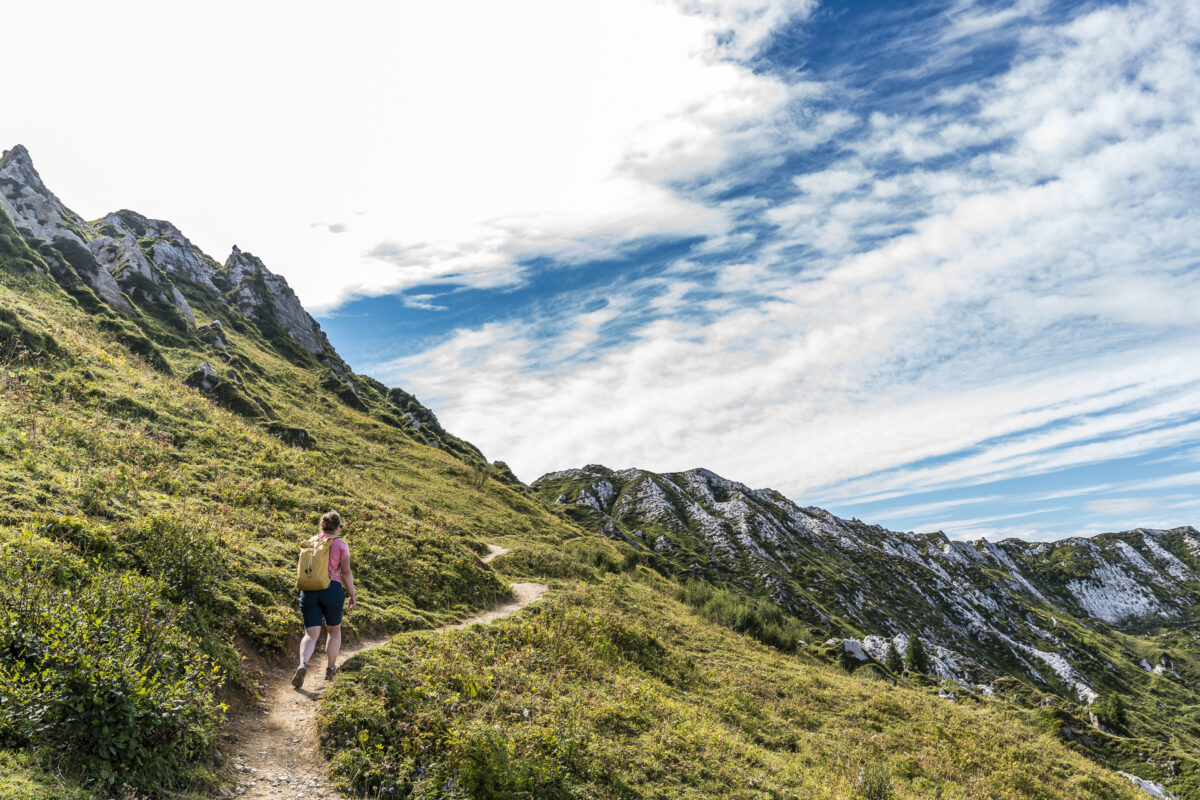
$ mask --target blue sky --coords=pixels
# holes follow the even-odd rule
[[[726,226],[717,237],[671,237],[625,242],[621,257],[566,263],[552,258],[525,262],[515,284],[481,290],[448,282],[412,286],[425,310],[394,296],[355,300],[322,321],[357,365],[408,384],[429,402],[468,415],[467,434],[483,438],[492,415],[523,439],[565,434],[562,447],[516,446],[521,476],[591,461],[664,470],[704,464],[750,484],[777,486],[799,501],[905,530],[944,529],[953,536],[1056,536],[1133,526],[1197,523],[1200,461],[1197,352],[1197,176],[1195,158],[1169,149],[1196,140],[1196,28],[1178,24],[1183,6],[1025,3],[867,3],[818,6],[778,26],[743,64],[795,90],[747,155],[666,184],[687,200],[726,211]],[[476,372],[491,385],[456,403],[454,394]],[[655,362],[676,353],[687,370]],[[565,387],[571,403],[552,399]]]
[[[531,481],[543,472],[591,463],[666,471],[705,466],[736,480],[900,530],[944,530],[954,537],[1049,537],[1200,522],[1200,7],[1186,1],[823,3],[812,0],[706,0],[572,4],[530,1],[452,9],[369,2],[331,15],[308,3],[289,5],[287,36],[278,35],[279,8],[216,3],[210,15],[187,20],[191,39],[139,36],[141,52],[106,50],[107,79],[180,99],[136,128],[102,129],[85,155],[48,99],[124,31],[99,13],[52,61],[12,54],[20,101],[46,109],[28,129],[0,122],[3,139],[24,142],[62,199],[91,218],[122,205],[172,220],[219,259],[235,241],[287,277],[353,367],[417,394],[448,427]],[[190,61],[214,40],[226,55],[199,71]],[[26,30],[47,28],[40,9],[24,9]]]

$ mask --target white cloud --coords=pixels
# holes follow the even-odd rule
[[[6,58],[10,105],[23,108],[22,129],[0,120],[0,141],[29,144],[50,185],[88,217],[122,205],[172,220],[217,257],[235,240],[286,275],[310,307],[329,307],[347,295],[438,283],[497,289],[521,283],[520,260],[544,254],[568,264],[623,253],[633,240],[696,235],[705,241],[658,276],[603,289],[608,304],[597,310],[588,292],[547,304],[542,316],[461,329],[430,349],[371,369],[419,394],[448,426],[531,479],[541,472],[591,462],[665,470],[704,465],[751,484],[776,486],[795,496],[865,501],[1100,462],[1199,441],[1200,191],[1200,6],[1180,0],[1089,9],[1062,26],[1043,22],[1044,2],[1017,2],[998,9],[957,2],[940,22],[908,31],[897,46],[926,57],[909,75],[936,74],[927,95],[876,110],[831,75],[777,75],[745,64],[786,21],[812,14],[811,0],[683,0],[673,3],[411,5],[368,1],[332,14],[313,3],[210,4],[202,14],[127,1],[77,9],[78,26],[55,25],[56,10],[29,3],[11,11]],[[1014,43],[1018,55],[1007,72],[958,87],[943,73],[982,43]],[[129,126],[108,92],[72,90],[101,61],[107,87],[137,86],[140,97],[170,98]],[[727,193],[774,172],[790,195]],[[789,176],[787,156],[818,146],[829,158]],[[422,289],[406,303],[429,310],[450,302]],[[87,154],[62,115],[90,122]],[[958,533],[1002,530],[981,518],[962,521]],[[33,32],[55,31],[52,47]]]
[[[587,358],[587,352],[599,338],[601,330],[605,324],[617,318],[619,314],[619,307],[614,303],[597,310],[580,314],[571,319],[572,328],[556,342],[559,357],[565,358]]]
[[[935,528],[958,538],[967,538],[984,528],[985,523],[1004,521],[1063,511],[1067,507],[1050,507],[1044,508],[1029,509],[1001,515],[994,515],[970,519],[955,520],[936,523]]]
[[[1180,43],[1200,41],[1200,18],[1175,6],[1132,6],[1095,12],[1062,28],[1038,27],[1023,40],[1024,55],[1010,73],[961,93],[977,111],[951,116],[877,116],[847,144],[847,157],[822,171],[796,176],[796,198],[762,206],[742,205],[740,216],[776,225],[767,244],[664,298],[663,309],[675,312],[686,293],[704,287],[719,294],[702,305],[715,317],[663,316],[633,331],[630,342],[597,354],[580,368],[547,370],[528,338],[535,323],[505,328],[502,348],[515,368],[461,372],[459,337],[384,370],[414,377],[421,397],[436,398],[446,424],[508,460],[526,480],[548,470],[591,462],[665,470],[704,465],[753,485],[772,485],[798,497],[864,501],[1092,464],[1200,439],[1200,367],[1197,363],[1200,280],[1194,270],[1200,220],[1195,185],[1179,178],[1200,168],[1200,100],[1187,86],[1200,61]],[[929,167],[929,158],[977,144],[988,146],[947,166]],[[799,271],[791,253],[800,245],[820,252]],[[1058,107],[1067,133],[1051,136]],[[745,300],[735,290],[750,282],[757,299]],[[882,234],[885,241],[864,249],[865,236]],[[914,162],[897,170],[896,155]]]
[[[989,495],[932,502],[886,509],[885,515],[890,519],[905,519],[917,517],[926,518],[959,506],[989,503],[1001,499],[1003,495]]]
[[[1193,471],[1154,479],[1132,482],[1120,485],[1120,491],[1144,491],[1191,487],[1200,486],[1200,471]]]
[[[1147,497],[1137,497],[1133,498],[1115,498],[1090,501],[1086,504],[1087,509],[1094,512],[1109,515],[1125,515],[1145,518],[1150,514],[1158,510],[1162,504],[1161,498]]]
[[[749,56],[782,24],[791,19],[808,17],[818,5],[816,0],[740,0],[680,0],[681,7],[690,12],[711,19],[714,33],[720,34],[721,51],[742,58]]]
[[[417,309],[435,311],[442,311],[447,310],[447,306],[442,306],[435,303],[436,295],[428,294],[407,294],[403,296],[403,304],[407,307]]]
[[[517,261],[539,254],[574,262],[613,254],[640,237],[722,234],[729,223],[722,209],[693,202],[662,185],[663,180],[694,179],[738,158],[764,153],[778,136],[774,120],[800,90],[730,59],[750,55],[780,23],[811,11],[812,0],[723,0],[656,3],[622,0],[592,5],[533,0],[517,3],[397,4],[376,0],[330,9],[314,2],[208,3],[202,12],[134,0],[97,5],[73,3],[70,11],[31,3],[6,11],[6,26],[24,32],[5,44],[7,102],[23,114],[0,120],[0,142],[26,144],[64,202],[91,218],[122,206],[172,220],[213,256],[222,259],[236,241],[287,278],[309,309],[331,308],[353,292],[377,293],[438,281],[478,287],[511,286],[524,280]],[[153,109],[130,123],[128,108],[154,97]],[[80,79],[101,74],[103,90],[78,91]],[[305,224],[313,220],[354,220],[337,228]],[[88,148],[80,148],[77,132],[87,120]]]

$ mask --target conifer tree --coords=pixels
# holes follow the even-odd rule
[[[1105,696],[1100,702],[1096,703],[1094,712],[1098,720],[1109,728],[1116,730],[1124,730],[1129,722],[1123,699],[1119,694],[1114,692]]]
[[[913,635],[908,638],[905,655],[905,659],[908,669],[915,672],[923,674],[928,674],[930,670],[930,665],[927,653],[919,637]]]
[[[894,640],[889,640],[885,657],[885,665],[889,671],[897,675],[902,674],[904,667],[903,662],[900,654],[895,645]]]

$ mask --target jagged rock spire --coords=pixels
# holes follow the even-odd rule
[[[225,263],[227,280],[235,289],[234,299],[243,316],[248,318],[271,317],[282,326],[292,340],[308,352],[340,371],[345,366],[336,355],[319,325],[304,308],[284,278],[271,272],[257,256],[243,251],[235,244]],[[261,274],[261,281],[255,277]]]
[[[44,189],[41,179],[33,165],[29,152],[24,145],[16,144],[10,149],[4,151],[0,158],[0,168],[23,172],[28,179],[30,184],[38,186]]]
[[[63,258],[50,265],[56,274],[73,282],[81,281],[89,286],[101,300],[117,310],[132,313],[133,307],[111,274],[95,259],[87,244],[96,233],[76,214],[66,207],[45,185],[34,167],[27,148],[17,144],[0,157],[0,206],[27,239],[42,241],[54,246]]]
[[[245,318],[277,323],[293,342],[339,374],[349,371],[315,320],[310,316],[286,281],[266,268],[260,259],[234,245],[223,269],[192,244],[174,225],[127,210],[113,212],[91,225],[69,209],[47,188],[34,167],[28,149],[18,143],[0,156],[0,205],[27,239],[52,245],[63,259],[50,265],[62,280],[85,283],[110,307],[128,313],[163,302],[175,306],[189,327],[195,328],[193,312],[176,282],[179,275],[221,297],[222,291]]]

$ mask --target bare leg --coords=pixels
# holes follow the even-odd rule
[[[326,648],[327,664],[327,668],[336,668],[337,659],[339,652],[342,638],[340,628],[340,626],[326,626],[327,636]]]
[[[319,625],[305,628],[305,634],[300,645],[300,664],[305,666],[313,653],[322,628]]]

